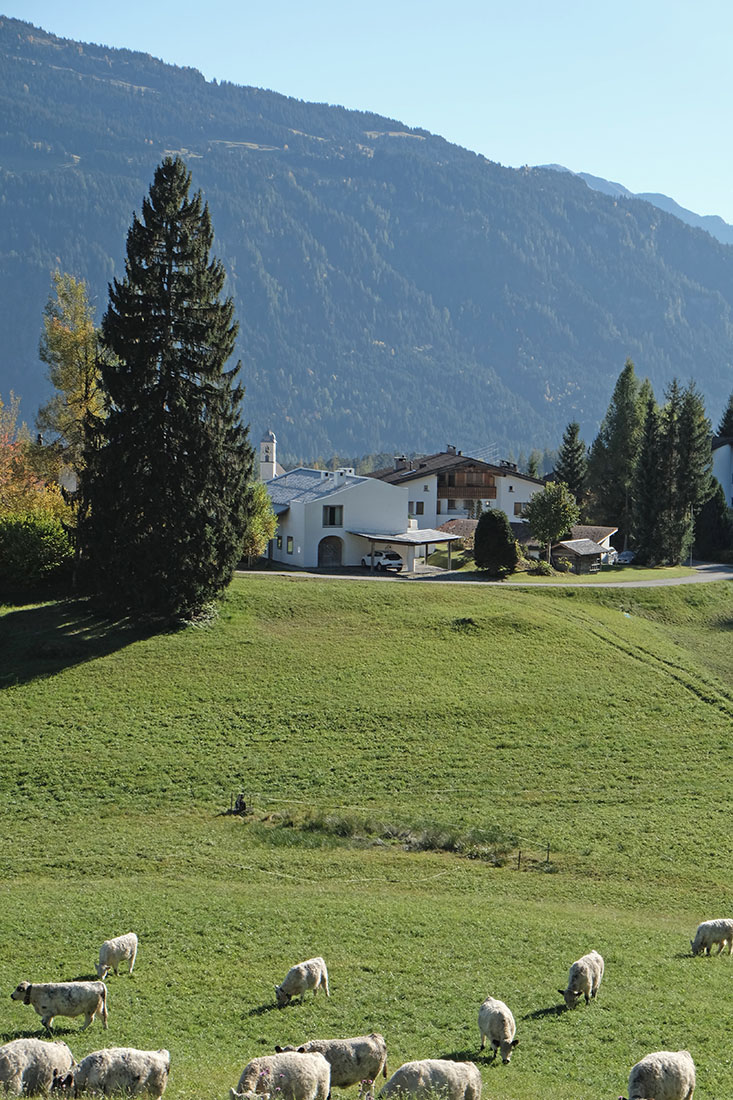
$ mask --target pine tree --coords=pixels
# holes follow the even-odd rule
[[[503,576],[515,570],[519,557],[517,544],[507,516],[503,511],[496,509],[489,509],[480,516],[474,535],[474,558],[476,566],[479,570],[485,570],[495,576]]]
[[[558,455],[558,459],[555,469],[556,479],[565,483],[574,496],[578,505],[582,505],[585,489],[587,473],[587,455],[585,443],[580,439],[580,425],[576,422],[572,422],[566,427]]]
[[[660,531],[660,516],[662,500],[662,473],[661,468],[659,411],[652,393],[647,400],[638,459],[632,489],[632,538],[640,562],[655,564],[663,552]]]
[[[247,483],[254,462],[247,431],[240,422],[241,387],[234,381],[239,368],[223,369],[233,350],[237,331],[231,299],[220,300],[226,274],[219,260],[209,258],[213,235],[208,208],[198,192],[189,199],[190,175],[180,158],[166,158],[157,169],[140,219],[135,215],[128,233],[124,280],[114,280],[102,326],[103,347],[102,380],[108,416],[99,422],[90,452],[86,480],[91,512],[82,532],[91,585],[114,602],[144,612],[184,618],[195,615],[226,586],[240,555],[250,507]]]
[[[611,523],[618,527],[625,547],[631,526],[632,498],[631,490],[641,436],[641,429],[645,408],[640,401],[641,394],[633,362],[628,358],[617,381],[608,410],[590,452],[588,463],[588,487],[592,496],[592,514],[596,522]]]
[[[717,436],[722,437],[733,438],[733,392],[729,398],[725,411],[718,427]]]

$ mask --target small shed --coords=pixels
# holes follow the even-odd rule
[[[584,538],[562,541],[553,547],[552,557],[555,562],[564,561],[568,563],[572,571],[577,574],[587,574],[599,572],[601,567],[601,559],[604,552],[604,548],[591,539]]]

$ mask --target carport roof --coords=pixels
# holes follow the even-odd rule
[[[346,533],[377,542],[385,542],[416,546],[437,543],[442,543],[458,540],[456,535],[433,529],[422,529],[416,528],[407,531],[398,533],[351,530]]]

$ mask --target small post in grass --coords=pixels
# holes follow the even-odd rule
[[[519,871],[521,867],[521,854],[522,856],[521,850],[522,849],[518,850],[517,861],[517,870]]]

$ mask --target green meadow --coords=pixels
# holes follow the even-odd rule
[[[733,958],[691,958],[689,942],[700,920],[733,915],[729,845],[733,815],[733,585],[723,583],[649,589],[517,588],[252,576],[235,579],[213,625],[162,634],[102,618],[84,601],[3,608],[0,622],[0,1042],[42,1032],[38,1015],[8,997],[18,982],[92,977],[101,940],[134,929],[141,941],[134,975],[108,976],[109,1030],[58,1018],[56,1031],[78,1058],[104,1045],[170,1048],[170,1100],[225,1100],[247,1060],[283,1043],[381,1030],[388,1041],[390,1072],[410,1058],[469,1057],[480,1066],[488,1100],[587,1100],[624,1094],[629,1067],[649,1050],[689,1048],[698,1068],[697,1100],[731,1100],[733,1059],[727,1035]],[[488,994],[506,1001],[514,1013],[520,1044],[508,1067],[478,1052],[477,1008]],[[273,988],[293,963],[317,954],[328,963],[331,993],[277,1010]],[[607,972],[596,1002],[569,1013],[560,1007],[569,964],[594,947],[604,955]],[[250,810],[242,818],[225,812],[241,790]]]

